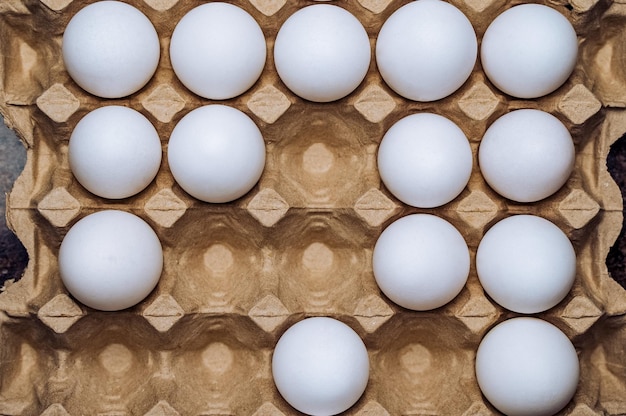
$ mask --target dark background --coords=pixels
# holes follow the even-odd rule
[[[5,126],[3,118],[0,117],[0,287],[3,287],[5,281],[11,279],[19,280],[28,262],[28,256],[24,247],[13,233],[7,228],[5,215],[6,205],[6,195],[11,189],[14,181],[18,177],[22,170],[26,161],[26,151],[23,145],[17,138],[14,132],[9,129]]]

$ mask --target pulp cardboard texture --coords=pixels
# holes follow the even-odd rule
[[[514,214],[538,214],[556,223],[571,239],[578,257],[576,281],[570,294],[554,309],[535,315],[560,327],[580,352],[581,378],[575,397],[560,414],[573,415],[626,414],[626,292],[609,277],[604,260],[622,225],[621,193],[607,172],[605,161],[610,145],[626,131],[626,4],[607,0],[578,0],[546,2],[572,21],[580,40],[579,62],[571,78],[558,91],[537,100],[518,100],[500,93],[484,76],[479,61],[466,85],[449,97],[433,103],[410,102],[395,94],[381,79],[373,59],[364,83],[348,97],[333,103],[315,104],[296,97],[279,80],[271,57],[278,27],[295,11],[315,1],[255,0],[233,2],[257,19],[267,38],[268,60],[260,80],[244,95],[222,102],[248,113],[260,128],[267,144],[267,163],[261,180],[245,197],[228,204],[208,204],[192,198],[175,183],[167,165],[167,140],[177,122],[192,109],[211,102],[192,94],[174,76],[167,52],[174,26],[187,11],[205,2],[184,0],[129,0],[153,22],[161,39],[161,62],[154,78],[139,92],[120,100],[100,99],[85,92],[68,77],[61,58],[62,33],[70,18],[92,0],[3,0],[0,4],[0,111],[28,148],[28,164],[8,197],[8,221],[28,250],[31,260],[22,279],[6,287],[0,297],[0,415],[287,415],[298,414],[278,394],[271,379],[271,355],[277,339],[291,325],[308,316],[332,316],[348,324],[362,337],[370,353],[371,375],[365,394],[346,415],[490,415],[498,412],[482,397],[474,375],[474,357],[481,338],[494,324],[517,315],[498,306],[483,293],[473,264],[467,286],[450,304],[430,312],[412,312],[394,305],[376,288],[370,259],[377,237],[389,223],[409,213],[428,212],[447,219],[463,233],[473,257],[482,236],[495,222]],[[407,207],[383,187],[376,168],[377,145],[392,124],[407,114],[426,111],[444,115],[459,125],[468,137],[475,155],[484,131],[499,116],[519,108],[540,108],[558,117],[570,129],[577,151],[575,171],[564,187],[553,196],[533,204],[512,203],[493,192],[481,177],[476,158],[469,185],[456,199],[443,207],[424,210]],[[139,305],[120,312],[100,312],[81,305],[66,292],[59,277],[57,254],[64,235],[77,220],[102,209],[120,209],[139,215],[155,229],[163,245],[165,265],[159,286]],[[112,104],[129,106],[141,112],[155,125],[163,143],[164,159],[157,177],[147,189],[133,197],[117,201],[99,198],[83,189],[70,172],[67,153],[69,136],[77,122],[91,110]],[[407,1],[348,0],[333,2],[355,14],[369,33],[373,51],[377,34],[386,18]],[[518,3],[499,0],[453,0],[472,22],[479,39],[496,15]]]

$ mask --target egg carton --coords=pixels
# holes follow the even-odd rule
[[[609,277],[604,260],[620,230],[623,216],[621,193],[606,169],[609,146],[626,131],[626,74],[622,64],[626,56],[626,4],[604,0],[545,1],[570,19],[580,39],[579,61],[571,78],[555,92],[538,100],[517,100],[500,93],[485,77],[478,61],[469,80],[455,94],[434,103],[405,101],[384,84],[373,59],[365,80],[351,95],[334,103],[310,103],[292,94],[278,78],[272,58],[274,40],[282,23],[294,12],[314,1],[254,0],[233,2],[256,18],[267,37],[268,59],[260,80],[242,96],[221,102],[247,113],[261,129],[268,149],[265,170],[258,184],[242,198],[227,204],[206,204],[188,195],[175,183],[164,156],[157,178],[140,194],[123,200],[105,200],[87,192],[71,174],[68,160],[68,138],[79,120],[90,111],[105,105],[126,105],[144,114],[156,127],[166,155],[168,138],[177,122],[192,109],[214,102],[193,95],[175,78],[168,55],[169,39],[178,20],[201,2],[181,0],[128,0],[153,22],[161,40],[161,59],[155,76],[142,90],[124,99],[106,100],[85,93],[67,76],[61,56],[61,37],[69,19],[91,0],[6,0],[0,3],[0,111],[27,147],[27,164],[7,199],[8,221],[28,250],[30,261],[22,279],[5,287],[0,297],[0,414],[13,415],[284,415],[297,414],[279,395],[271,379],[271,355],[277,339],[290,326],[307,316],[332,316],[350,325],[364,339],[371,361],[370,381],[365,393],[346,415],[485,415],[498,413],[480,393],[474,373],[474,356],[481,338],[494,324],[515,316],[484,295],[474,265],[476,248],[488,228],[508,215],[537,214],[557,224],[570,237],[578,257],[575,286],[558,306],[536,316],[555,324],[575,343],[581,363],[581,379],[574,399],[560,412],[566,415],[626,414],[626,291]],[[120,312],[100,312],[81,305],[63,288],[56,259],[63,236],[78,219],[103,209],[119,209],[136,214],[153,226],[164,248],[164,270],[158,287],[141,304]],[[377,289],[370,260],[377,237],[393,220],[418,211],[444,217],[461,231],[470,248],[472,265],[467,285],[451,303],[430,312],[413,312],[394,305]],[[475,161],[468,186],[454,201],[433,210],[405,206],[385,189],[376,170],[376,153],[383,134],[399,119],[415,112],[432,112],[450,118],[467,134]],[[488,187],[478,169],[476,152],[485,129],[501,115],[520,108],[537,108],[557,116],[571,132],[576,148],[576,168],[565,186],[552,196],[536,203],[520,204],[502,198]],[[385,18],[408,1],[349,0],[336,3],[354,14],[365,27],[373,47]],[[499,0],[453,0],[454,4],[470,19],[480,40],[489,23],[502,11],[520,2]]]

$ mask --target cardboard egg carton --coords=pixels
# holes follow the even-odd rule
[[[142,90],[122,100],[104,100],[84,92],[67,76],[61,57],[61,36],[70,18],[92,0],[6,0],[0,3],[0,110],[27,147],[28,160],[7,201],[9,223],[28,250],[31,260],[23,277],[0,293],[0,415],[285,415],[298,414],[278,395],[271,378],[271,355],[277,339],[291,325],[307,316],[332,316],[348,324],[362,337],[370,353],[371,373],[366,393],[346,415],[486,415],[498,412],[482,397],[474,376],[474,356],[482,336],[496,323],[516,315],[490,300],[480,287],[474,264],[476,248],[488,228],[509,215],[524,213],[540,215],[556,223],[570,238],[576,250],[578,271],[572,291],[558,306],[536,316],[554,323],[570,337],[580,354],[581,376],[577,394],[561,415],[626,414],[626,291],[609,277],[604,260],[622,225],[621,193],[605,168],[609,146],[626,131],[626,42],[626,4],[604,0],[575,0],[548,3],[571,20],[581,40],[578,64],[571,78],[556,92],[536,100],[515,100],[494,88],[481,72],[480,61],[464,86],[447,99],[423,104],[402,99],[383,83],[373,59],[366,79],[358,89],[340,101],[324,104],[306,102],[290,92],[277,76],[272,59],[273,43],[281,24],[295,11],[315,1],[253,0],[235,2],[258,21],[267,37],[268,59],[260,80],[242,96],[221,102],[246,112],[262,130],[267,146],[267,163],[261,181],[244,197],[229,204],[208,204],[190,197],[175,182],[164,158],[156,180],[140,194],[123,200],[105,200],[87,192],[71,175],[67,153],[69,136],[79,120],[90,111],[105,105],[126,105],[144,114],[157,127],[166,156],[168,138],[177,122],[192,109],[212,102],[192,94],[175,77],[168,57],[169,39],[179,18],[202,2],[182,0],[129,0],[153,22],[161,40],[161,60],[155,76]],[[158,234],[164,249],[165,267],[157,289],[139,305],[120,312],[100,312],[81,305],[66,292],[59,277],[57,254],[64,235],[78,219],[105,208],[129,211],[146,220]],[[471,249],[472,267],[466,287],[451,303],[430,312],[414,312],[398,307],[382,295],[372,276],[371,254],[378,235],[394,220],[413,212],[429,212],[448,220],[460,230]],[[474,170],[467,188],[453,201],[436,209],[415,209],[402,204],[383,187],[376,166],[377,147],[385,132],[403,116],[422,111],[438,113],[453,120],[466,133],[474,152]],[[519,108],[539,108],[558,117],[570,129],[577,151],[575,172],[561,190],[545,200],[526,205],[503,199],[488,187],[479,172],[476,154],[483,133],[499,116]],[[407,1],[351,0],[335,2],[360,18],[374,47],[377,33],[388,16]],[[499,0],[456,0],[451,2],[469,17],[480,40],[489,23],[506,8],[518,3]]]

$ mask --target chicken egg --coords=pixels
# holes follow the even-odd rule
[[[172,35],[170,45],[170,56],[173,69],[177,77],[189,90],[202,97],[214,100],[232,99],[250,89],[260,76],[265,64],[267,51],[264,34],[255,19],[242,9],[229,3],[213,2],[198,6],[187,13],[177,24]]]
[[[462,86],[469,77],[476,62],[478,50],[476,35],[470,21],[461,11],[451,4],[440,0],[417,0],[401,7],[386,20],[379,33],[376,44],[376,60],[381,76],[390,88],[400,95],[411,100],[425,102],[439,100],[451,94]]]
[[[470,265],[470,256],[468,247],[463,237],[455,227],[445,220],[430,214],[412,214],[395,221],[382,232],[375,245],[373,253],[373,271],[376,282],[381,290],[390,300],[404,308],[421,311],[434,309],[442,306],[454,299],[463,288],[469,275]]]
[[[575,148],[569,131],[557,118],[548,113],[533,109],[521,109],[506,114],[497,119],[486,131],[481,141],[478,154],[480,171],[491,188],[501,195],[511,200],[524,203],[538,201],[551,195],[560,189],[567,181],[574,167],[575,159]]]
[[[81,119],[73,131],[69,141],[69,161],[72,172],[79,182],[89,191],[103,198],[116,199],[129,197],[138,193],[148,186],[155,177],[159,169],[162,157],[161,143],[156,129],[142,114],[130,108],[119,106],[106,106],[94,110]]]
[[[272,358],[272,373],[274,382],[281,396],[292,406],[299,411],[310,415],[329,416],[343,412],[357,402],[366,389],[369,375],[369,359],[366,347],[360,337],[347,325],[335,319],[324,317],[313,317],[301,321],[290,327],[280,338],[275,348]]]
[[[460,194],[467,184],[471,175],[473,160],[471,147],[463,131],[453,122],[442,116],[429,113],[420,113],[408,116],[395,123],[384,136],[379,147],[378,156],[378,168],[382,181],[390,192],[400,200],[409,205],[422,208],[431,208],[443,205],[451,201]]]
[[[260,131],[254,122],[244,113],[234,108],[215,104],[197,108],[186,115],[178,122],[171,135],[168,146],[168,160],[170,169],[177,183],[192,196],[205,202],[220,203],[232,201],[242,196],[252,189],[261,177],[265,163],[265,143]]]
[[[477,351],[475,365],[477,381],[482,392],[492,405],[504,414],[512,416],[553,415],[565,407],[575,394],[579,379],[579,362],[576,350],[565,334],[552,324],[536,318],[522,317],[507,320],[499,324],[489,331],[481,342]]]
[[[274,59],[277,72],[280,78],[290,90],[304,99],[316,102],[331,102],[346,96],[356,89],[363,80],[368,70],[371,58],[371,49],[367,33],[359,21],[349,12],[339,6],[324,4],[317,4],[300,9],[288,18],[281,27],[277,35],[274,47]]]
[[[569,292],[574,282],[576,271],[576,254],[570,240],[556,225],[545,219],[531,215],[517,215],[503,219],[495,224],[483,237],[477,250],[476,259],[477,273],[482,286],[489,296],[502,306],[515,312],[524,313],[536,313],[544,311],[558,304]]]
[[[484,71],[491,82],[502,91],[517,98],[537,98],[553,92],[568,79],[576,64],[578,51],[578,42],[576,33],[569,21],[562,14],[548,6],[537,4],[523,4],[511,8],[499,15],[488,27],[483,37],[481,45],[481,61]]]
[[[70,20],[64,32],[62,44],[62,53],[65,66],[71,78],[82,88],[90,93],[103,98],[121,98],[136,92],[146,85],[156,71],[160,56],[160,46],[158,34],[149,19],[136,8],[126,3],[106,0],[93,3],[83,8]]]
[[[86,216],[73,225],[64,237],[59,250],[58,260],[61,279],[68,291],[80,302],[92,308],[105,311],[115,311],[128,308],[138,303],[148,296],[158,283],[163,268],[163,256],[161,244],[156,234],[148,224],[138,217],[126,212],[114,210],[105,210]]]

